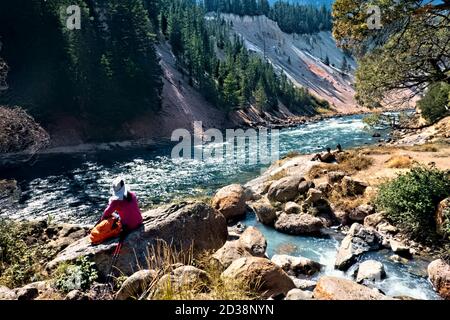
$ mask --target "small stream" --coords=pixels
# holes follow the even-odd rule
[[[357,265],[356,264],[346,272],[339,271],[334,269],[334,264],[340,242],[343,237],[341,233],[330,233],[329,237],[322,238],[303,236],[294,236],[280,233],[275,230],[260,223],[252,216],[248,215],[242,223],[248,226],[255,226],[263,233],[267,240],[268,245],[267,252],[268,256],[271,257],[276,254],[286,254],[296,256],[302,256],[318,262],[325,266],[319,275],[315,275],[313,279],[317,279],[324,274],[326,275],[349,278],[353,278]],[[383,250],[379,251],[366,253],[360,260],[362,262],[366,260],[377,260],[384,264],[387,278],[374,284],[374,286],[386,294],[393,297],[406,296],[418,299],[440,299],[433,289],[427,278],[426,269],[429,262],[417,259],[411,260],[406,264],[395,262],[388,258],[394,254],[389,250]]]
[[[218,188],[233,183],[245,183],[259,175],[265,166],[258,164],[229,165],[225,162],[212,159],[207,161],[187,160],[172,160],[170,154],[174,143],[166,141],[146,148],[128,150],[120,149],[102,152],[81,154],[63,154],[42,156],[31,166],[24,166],[19,169],[0,172],[0,178],[9,178],[17,180],[22,191],[20,200],[12,207],[0,207],[0,216],[18,219],[50,218],[57,222],[90,223],[96,221],[107,203],[109,196],[109,184],[116,175],[122,175],[136,193],[142,207],[148,207],[187,197],[194,197],[213,194]],[[333,148],[339,143],[345,148],[353,147],[376,143],[380,138],[374,138],[365,130],[361,115],[355,115],[328,119],[281,130],[279,139],[281,157],[294,150],[303,153],[322,152],[326,146]],[[258,223],[253,215],[248,215],[244,223],[248,225],[256,225],[267,237],[269,256],[282,252],[295,255],[301,255],[327,265],[323,273],[351,277],[351,270],[345,274],[333,269],[334,260],[339,243],[339,235],[326,238],[305,237],[284,235]],[[425,276],[426,263],[421,261],[412,261],[406,265],[395,263],[388,259],[389,253],[382,251],[366,255],[362,259],[376,259],[382,261],[389,277],[376,285],[386,294],[397,296],[405,295],[420,299],[434,299],[438,298]],[[386,137],[389,132],[381,131],[382,138]]]

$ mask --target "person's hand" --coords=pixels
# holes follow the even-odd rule
[[[119,227],[118,223],[119,221],[119,219],[115,218],[114,217],[113,226],[112,224],[112,229],[115,229]]]

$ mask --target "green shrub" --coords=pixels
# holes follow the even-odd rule
[[[449,238],[450,238],[450,208],[445,208],[444,211],[443,215],[444,221],[442,229],[444,237]]]
[[[422,112],[422,115],[428,122],[433,123],[445,116],[450,114],[450,84],[442,82],[433,84],[425,95],[418,103],[419,108]]]
[[[86,257],[81,257],[73,264],[61,264],[56,271],[55,275],[55,287],[60,290],[67,293],[73,290],[85,290],[89,289],[93,282],[98,278],[98,274],[94,262],[90,262]]]
[[[36,238],[36,225],[25,222],[16,222],[4,219],[0,219],[0,284],[11,288],[18,287],[30,282],[37,281],[42,279],[42,261],[45,260],[53,254],[51,250],[46,249]]]
[[[419,167],[414,167],[410,172],[403,174],[381,186],[376,201],[378,209],[385,210],[389,219],[393,223],[409,233],[414,237],[420,240],[433,240],[436,231],[435,218],[435,211],[440,201],[450,195],[450,180],[448,174],[435,168]]]

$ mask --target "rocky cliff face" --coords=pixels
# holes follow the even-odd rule
[[[355,111],[357,106],[354,99],[353,72],[356,67],[356,63],[352,57],[346,56],[342,50],[338,48],[330,32],[322,32],[310,35],[287,34],[280,30],[276,22],[264,16],[242,17],[230,14],[222,14],[223,18],[232,23],[232,30],[243,38],[248,49],[266,58],[280,72],[284,72],[296,85],[309,89],[310,93],[327,101],[340,113],[346,113]],[[348,70],[341,70],[344,58],[347,60]]]

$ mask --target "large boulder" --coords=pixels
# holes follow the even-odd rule
[[[318,234],[324,225],[322,220],[309,214],[298,214],[294,215],[290,214],[282,213],[278,218],[275,223],[275,229],[280,232],[295,235],[309,235]]]
[[[14,290],[17,297],[17,300],[32,300],[36,298],[39,294],[39,290],[35,287],[29,286],[24,286],[26,287],[19,288]]]
[[[248,196],[242,186],[237,184],[233,184],[219,189],[213,198],[212,203],[213,208],[222,213],[227,220],[242,217],[246,212],[246,201]]]
[[[312,188],[308,190],[307,195],[305,202],[306,204],[313,205],[320,201],[323,197],[323,193],[316,189]]]
[[[314,298],[320,300],[385,300],[389,298],[374,289],[361,285],[353,281],[346,279],[328,276],[323,276],[325,277],[320,278],[314,290]]]
[[[306,180],[301,176],[289,176],[281,179],[272,183],[269,189],[268,194],[268,199],[273,202],[280,202],[284,203],[295,199],[298,195],[298,187],[301,182]]]
[[[302,211],[302,207],[296,203],[294,202],[287,202],[284,207],[284,212],[285,212],[289,214],[300,214]]]
[[[395,234],[399,232],[399,229],[388,222],[389,221],[384,220],[377,225],[376,230],[381,233],[384,234]]]
[[[347,270],[352,264],[356,262],[357,258],[366,252],[381,249],[383,241],[381,235],[375,230],[371,228],[366,228],[357,223],[354,223],[346,236],[342,241],[336,257],[335,268],[341,270]]]
[[[222,268],[225,269],[234,261],[240,258],[245,257],[250,257],[253,255],[244,248],[238,240],[234,240],[232,241],[227,241],[224,245],[212,255],[212,258],[219,263]]]
[[[365,191],[368,186],[366,183],[359,181],[355,180],[348,176],[346,176],[342,179],[341,183],[341,187],[342,193],[345,196],[354,196],[363,195]]]
[[[389,242],[391,247],[392,251],[396,254],[403,257],[410,257],[411,255],[411,251],[409,247],[403,242],[391,239]]]
[[[442,236],[447,238],[450,237],[450,229],[449,231],[450,226],[445,224],[450,222],[450,197],[448,197],[440,202],[437,209],[436,214],[435,220],[436,220],[437,233]]]
[[[163,294],[168,291],[177,294],[184,293],[188,291],[201,292],[207,290],[208,284],[211,282],[206,272],[193,266],[182,266],[175,269],[168,274],[162,276],[156,285],[156,289],[155,292],[156,296]]]
[[[379,224],[385,219],[384,214],[384,212],[380,212],[378,213],[370,214],[364,218],[364,225],[365,227],[369,227],[376,228],[378,224]]]
[[[265,238],[261,232],[256,228],[252,226],[246,228],[238,240],[242,247],[249,252],[253,256],[260,257],[264,257],[266,250],[267,246],[267,242]]]
[[[298,187],[298,193],[301,195],[306,195],[308,191],[312,188],[315,188],[315,185],[313,181],[301,181]]]
[[[250,206],[255,213],[258,221],[266,225],[273,225],[273,224],[276,219],[276,209],[271,205],[269,201],[268,201],[263,198],[259,201],[255,202],[253,202]]]
[[[357,207],[350,211],[349,216],[350,219],[354,221],[361,222],[363,222],[367,216],[371,215],[376,212],[375,211],[374,207],[370,205],[361,205]]]
[[[285,300],[312,300],[313,298],[313,293],[310,291],[304,291],[300,289],[296,288],[291,290],[287,293]]]
[[[438,259],[430,263],[428,267],[428,274],[429,278],[433,285],[436,291],[446,300],[450,300],[450,265],[442,259]]]
[[[369,281],[373,282],[381,280],[386,277],[386,273],[383,265],[381,262],[373,260],[368,260],[363,262],[359,265],[356,280],[358,283],[362,283],[365,281]]]
[[[320,271],[322,267],[321,264],[306,258],[302,257],[297,257],[286,255],[274,255],[271,260],[274,263],[282,268],[288,274],[293,276],[306,275],[310,276]]]
[[[87,294],[79,290],[75,289],[71,291],[64,297],[64,300],[73,301],[87,301],[91,300],[91,297]]]
[[[351,224],[351,222],[349,216],[349,212],[344,210],[334,210],[332,214],[336,221],[337,221],[343,226]]]
[[[212,257],[225,269],[235,260],[245,257],[264,257],[266,252],[267,246],[267,242],[263,235],[259,230],[254,227],[248,227],[241,235],[238,240],[228,241],[218,250],[214,253]]]
[[[219,248],[226,242],[228,235],[227,225],[224,216],[203,202],[183,202],[176,204],[165,206],[148,211],[143,214],[143,225],[138,229],[130,233],[125,240],[115,267],[126,275],[130,275],[139,270],[139,266],[147,266],[148,247],[154,246],[162,240],[179,250],[185,250],[191,247],[195,253],[200,253],[206,250],[214,250]],[[69,246],[59,254],[47,265],[47,269],[52,269],[62,262],[71,262],[85,255],[95,262],[101,276],[105,276],[109,270],[113,253],[118,243],[118,239],[113,239],[99,245],[92,245],[87,236]]]
[[[125,280],[121,286],[118,292],[116,293],[115,298],[117,300],[138,299],[143,292],[148,289],[148,286],[156,279],[158,275],[156,271],[152,270],[148,270],[144,269],[137,272],[132,275]]]
[[[313,291],[317,284],[317,281],[305,279],[302,279],[291,276],[291,278],[293,281],[296,287],[297,288],[303,290],[309,291]]]
[[[241,258],[233,262],[221,275],[224,279],[238,279],[259,292],[265,297],[269,297],[281,294],[286,295],[290,290],[296,288],[291,278],[278,266],[266,258],[252,257],[244,257],[246,258]]]
[[[242,234],[238,240],[228,241],[218,250],[214,253],[212,257],[225,269],[234,261],[240,258],[245,257],[255,256],[260,257],[264,257],[266,252],[267,244],[266,240],[260,231],[256,228],[251,226],[246,229]]]

